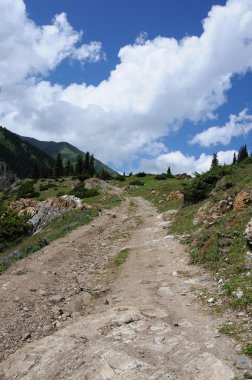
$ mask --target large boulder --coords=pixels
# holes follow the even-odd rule
[[[33,233],[34,233],[49,223],[63,214],[73,209],[77,209],[82,208],[83,204],[81,200],[77,197],[68,195],[63,196],[58,198],[50,198],[44,201],[38,203],[36,207],[36,212],[29,221],[33,226]]]
[[[13,210],[17,211],[18,213],[18,215],[22,215],[26,213],[27,214],[31,217],[37,212],[37,207],[38,203],[36,200],[28,199],[24,199],[22,198],[18,200],[11,203],[9,207]]]
[[[252,189],[245,189],[238,193],[234,200],[234,204],[233,205],[235,210],[242,210],[252,203]]]
[[[74,179],[73,181],[72,179],[71,185],[71,189],[73,189],[77,186],[81,184],[81,181],[78,179]]]
[[[179,174],[175,175],[175,178],[179,180],[189,179],[192,178],[191,176],[186,173],[181,173],[183,174]]]
[[[103,190],[115,190],[118,189],[114,186],[106,182],[105,181],[98,178],[91,178],[84,181],[85,187],[87,189],[101,188]]]

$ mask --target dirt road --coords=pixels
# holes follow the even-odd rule
[[[168,235],[162,219],[151,205],[139,198],[134,200],[135,205],[128,200],[112,211],[106,211],[89,226],[82,227],[48,247],[11,267],[0,279],[1,303],[1,350],[3,362],[0,366],[0,379],[47,380],[59,379],[92,380],[120,379],[135,380],[143,379],[158,380],[172,379],[187,380],[226,380],[243,378],[243,373],[234,367],[234,362],[237,357],[234,341],[218,334],[218,321],[209,315],[209,310],[198,302],[190,289],[201,281],[198,268],[188,265],[188,258],[184,248],[172,237]],[[112,265],[115,256],[125,245],[129,251],[127,262],[118,269]]]

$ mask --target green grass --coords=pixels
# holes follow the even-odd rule
[[[139,180],[145,185],[131,189],[127,190],[127,194],[134,197],[140,196],[146,199],[152,203],[156,207],[159,212],[163,212],[171,209],[178,208],[182,206],[182,202],[178,200],[170,201],[165,200],[171,191],[180,190],[182,189],[182,183],[183,181],[172,178],[160,181],[155,179],[155,175],[148,174],[144,177],[139,177],[134,176],[128,177],[127,176],[124,182],[116,181],[115,180],[111,181],[114,185],[120,187],[124,187],[129,186],[131,181],[135,180]]]
[[[121,266],[127,259],[127,258],[129,254],[130,249],[129,248],[125,248],[121,250],[120,250],[117,255],[114,261],[114,266],[117,267]]]
[[[252,344],[250,343],[246,345],[245,345],[243,349],[243,352],[247,355],[252,356]]]
[[[228,322],[230,323],[225,323],[220,326],[219,326],[218,330],[220,333],[234,337],[237,339],[240,339],[240,334],[242,333],[243,329],[242,327],[232,322]]]

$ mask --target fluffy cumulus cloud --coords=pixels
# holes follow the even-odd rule
[[[40,74],[46,74],[53,69],[66,58],[78,59],[82,62],[87,61],[96,61],[100,59],[102,55],[101,46],[100,42],[93,42],[79,46],[77,44],[82,40],[82,32],[78,32],[74,30],[67,20],[66,14],[62,13],[54,17],[51,25],[45,25],[41,27],[36,26],[27,16],[25,6],[22,0],[0,0],[0,82],[1,86],[19,83],[26,78]]]
[[[74,30],[68,22],[65,13],[56,16],[50,25],[39,27],[28,18],[23,0],[0,0],[0,122],[12,130],[24,135],[45,139],[67,140],[81,148],[90,150],[101,159],[119,165],[120,161],[137,158],[140,152],[155,152],[159,155],[165,149],[160,142],[162,137],[181,127],[184,120],[197,121],[212,118],[216,109],[226,101],[226,95],[231,86],[232,74],[243,73],[252,69],[252,0],[229,0],[225,6],[214,6],[203,23],[203,31],[201,36],[186,37],[180,41],[172,38],[158,37],[152,40],[146,40],[146,34],[142,34],[134,44],[122,47],[119,52],[120,62],[111,73],[108,79],[95,86],[83,84],[73,84],[65,88],[61,85],[53,85],[47,81],[45,75],[67,58],[96,62],[104,56],[101,50],[101,44],[97,42],[79,46],[82,34]]]
[[[147,172],[155,173],[166,172],[169,166],[173,174],[177,174],[183,172],[188,173],[193,175],[196,172],[201,173],[206,171],[210,169],[211,164],[212,160],[212,156],[204,154],[201,154],[197,159],[193,156],[185,156],[182,152],[178,151],[174,151],[166,154],[160,154],[157,158],[153,159],[145,159],[141,160],[139,170],[143,170]],[[226,151],[222,151],[218,152],[218,159],[221,164],[228,164],[232,163],[233,155],[238,152],[234,150],[230,150]]]
[[[195,136],[191,141],[192,144],[199,144],[204,147],[208,147],[212,145],[222,144],[224,145],[228,145],[233,137],[237,137],[242,135],[245,136],[252,130],[252,115],[248,114],[248,109],[245,109],[237,115],[230,115],[229,120],[224,126],[216,126],[209,128],[202,132],[195,135]]]

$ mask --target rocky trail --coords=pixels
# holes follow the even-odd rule
[[[86,380],[112,380],[116,379],[133,380],[164,380],[168,379],[191,380],[220,380],[243,379],[245,369],[249,377],[249,361],[239,356],[235,350],[236,342],[218,333],[219,320],[210,315],[208,306],[203,306],[190,290],[192,286],[199,285],[204,275],[197,267],[188,265],[188,257],[184,247],[171,236],[167,235],[166,224],[153,207],[141,198],[127,199],[116,209],[104,211],[90,225],[82,227],[40,251],[20,261],[8,269],[0,278],[1,307],[0,312],[0,353],[2,362],[0,366],[0,379],[46,380],[63,379]],[[112,264],[119,251],[126,247],[129,253],[127,261],[118,269]]]

